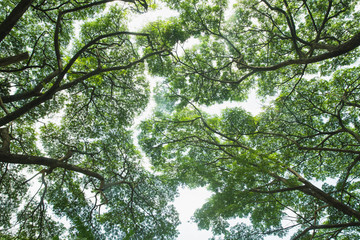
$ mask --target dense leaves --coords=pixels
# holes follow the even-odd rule
[[[291,236],[295,239],[347,239],[359,237],[360,215],[359,209],[358,164],[360,158],[359,111],[359,75],[358,58],[359,34],[357,1],[239,1],[229,10],[226,3],[217,1],[169,1],[169,5],[180,12],[179,20],[187,31],[192,33],[194,45],[174,54],[173,65],[165,76],[164,85],[159,87],[157,96],[158,108],[152,119],[143,123],[140,138],[144,150],[151,158],[156,170],[177,181],[192,187],[205,186],[215,194],[195,213],[195,220],[201,229],[209,229],[226,239],[261,239],[264,235]],[[273,102],[255,117],[239,107],[226,109],[218,116],[203,111],[203,106],[230,101],[243,101],[251,88],[255,88],[261,97],[272,96]],[[251,225],[232,223],[245,217]]]
[[[360,82],[358,58],[360,41],[358,0],[301,1],[285,0],[240,0],[232,2],[221,0],[163,0],[168,7],[178,12],[177,16],[148,23],[140,32],[130,32],[127,26],[130,14],[140,13],[156,7],[155,2],[139,0],[110,1],[47,1],[22,0],[0,2],[0,136],[1,140],[0,163],[0,237],[6,239],[176,239],[177,214],[169,202],[175,197],[177,186],[184,184],[191,187],[206,186],[214,195],[196,212],[194,218],[201,229],[210,229],[222,239],[261,239],[268,234],[297,239],[354,239],[360,236],[359,188],[360,134],[359,110]],[[142,123],[139,142],[152,163],[155,174],[145,169],[140,151],[133,142],[133,121],[147,106],[151,90],[147,78],[146,73],[164,78],[154,92],[157,105],[152,118]],[[253,88],[263,100],[271,96],[272,102],[255,116],[239,107],[224,109],[219,116],[206,112],[204,106],[223,103],[245,101]]]
[[[320,230],[315,234],[331,236],[334,232],[345,235],[354,234],[352,226],[359,226],[358,183],[359,142],[358,123],[358,106],[352,101],[359,101],[358,67],[341,70],[335,73],[331,79],[303,79],[298,85],[295,91],[284,88],[280,95],[266,111],[254,117],[240,108],[225,109],[220,117],[205,114],[190,103],[188,108],[175,111],[170,115],[165,113],[157,115],[157,119],[142,124],[143,132],[140,136],[144,150],[148,153],[157,169],[180,182],[193,186],[206,186],[216,194],[194,215],[200,227],[206,229],[212,228],[215,234],[231,235],[226,219],[249,217],[256,231],[252,230],[256,236],[260,234],[277,234],[281,236],[288,231],[282,225],[283,216],[288,215],[290,219],[295,217],[291,227],[300,227],[304,230],[319,229],[323,226],[332,225],[331,231]],[[349,229],[342,228],[342,224],[349,224]]]
[[[357,25],[359,13],[355,11],[356,1],[255,1],[239,1],[229,10],[225,1],[186,1],[168,0],[169,4],[180,12],[180,19],[186,32],[191,32],[200,43],[184,53],[182,57],[176,59],[177,69],[174,74],[169,76],[171,86],[178,89],[196,102],[208,104],[230,100],[243,100],[249,87],[257,86],[263,95],[276,93],[276,87],[288,84],[292,86],[296,83],[296,79],[305,73],[315,73],[330,74],[343,65],[351,64],[357,59],[356,54],[357,50],[349,52],[359,45],[359,26]]]
[[[0,203],[1,207],[0,228],[2,237],[18,239],[172,239],[176,237],[177,215],[173,207],[167,204],[174,198],[176,188],[162,178],[152,175],[143,168],[140,154],[132,141],[131,127],[134,119],[147,105],[149,96],[149,87],[145,74],[145,61],[156,54],[159,59],[168,54],[166,49],[156,46],[154,37],[146,32],[129,32],[127,28],[127,16],[131,8],[139,12],[146,11],[151,2],[137,1],[115,4],[108,1],[20,1],[30,3],[28,8],[20,14],[12,1],[1,1],[2,20],[14,21],[12,13],[17,13],[16,23],[1,42],[0,70],[1,80],[1,147]]]

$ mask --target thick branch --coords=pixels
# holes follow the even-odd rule
[[[6,114],[9,114],[9,112],[3,102],[1,96],[0,97],[0,106],[4,111]]]
[[[5,66],[20,62],[21,61],[25,60],[29,58],[29,54],[27,52],[23,52],[25,53],[18,54],[14,56],[4,58],[0,58],[0,66]]]
[[[307,188],[305,189],[299,190],[301,191],[308,195],[312,196],[318,199],[323,201],[329,205],[335,208],[341,212],[349,216],[355,217],[356,219],[360,220],[360,212],[355,210],[347,205],[334,198],[330,195],[326,193],[305,179],[298,173],[292,169],[291,168],[287,168],[287,170],[296,176],[298,180],[304,184]]]
[[[298,235],[293,239],[299,239],[307,233],[308,231],[318,229],[325,229],[338,228],[355,227],[355,226],[358,227],[360,226],[360,222],[349,222],[351,223],[334,224],[318,225],[314,225],[309,227],[305,229]]]
[[[57,71],[54,71],[47,76],[40,82],[31,90],[27,92],[17,94],[9,96],[3,96],[2,99],[3,103],[6,103],[13,102],[26,99],[37,96],[41,95],[41,91],[47,83],[48,83],[61,72]]]
[[[97,173],[90,170],[73,165],[66,163],[66,162],[51,158],[34,156],[25,155],[13,154],[2,152],[0,150],[0,162],[7,163],[17,164],[28,165],[37,165],[46,166],[50,168],[61,168],[72,171],[84,174],[85,175],[96,178],[102,182],[104,182],[104,177],[101,175]]]
[[[242,67],[245,68],[258,72],[274,71],[287,66],[296,64],[299,65],[309,64],[318,62],[345,54],[353,50],[359,46],[360,44],[360,32],[359,32],[348,41],[344,43],[339,45],[333,50],[326,53],[311,57],[310,58],[296,59],[286,61],[270,66],[265,67],[257,66],[252,66],[244,64],[243,63]]]
[[[155,55],[168,51],[166,50],[161,50],[156,52],[150,53],[135,61],[128,64],[124,66],[119,66],[103,69],[97,69],[77,79],[72,82],[62,85],[64,86],[59,86],[60,81],[58,80],[63,78],[64,73],[60,74],[57,81],[55,83],[49,90],[39,97],[35,99],[0,119],[0,127],[18,118],[28,112],[34,108],[50,99],[58,92],[62,90],[70,88],[83,81],[91,77],[102,73],[130,68],[135,65],[154,55]]]
[[[45,102],[53,97],[53,96],[57,91],[58,86],[57,86],[54,84],[48,91],[41,96],[35,99],[16,110],[8,114],[2,118],[0,120],[0,126],[6,125],[7,124],[23,115],[31,110],[37,106]]]
[[[9,128],[7,127],[5,128],[0,128],[0,137],[2,141],[2,148],[1,146],[0,151],[6,152],[10,152],[10,139]]]
[[[27,10],[30,6],[33,1],[34,0],[22,0],[12,11],[8,17],[0,24],[0,42],[8,35],[11,30],[23,15]]]
[[[59,12],[58,17],[56,23],[54,37],[54,46],[56,58],[57,60],[58,70],[62,71],[62,64],[60,50],[59,36],[61,28],[62,12]]]

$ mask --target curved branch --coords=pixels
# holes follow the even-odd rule
[[[63,13],[60,11],[58,15],[58,16],[55,27],[54,40],[54,46],[56,58],[58,66],[57,66],[60,71],[62,70],[62,64],[60,50],[59,36],[61,28],[61,22]]]
[[[161,50],[159,51],[153,52],[148,54],[133,62],[131,62],[127,65],[122,66],[118,66],[109,68],[98,68],[95,70],[86,74],[71,82],[65,84],[59,87],[57,91],[62,91],[60,90],[68,89],[85,80],[93,76],[103,73],[120,70],[131,68],[133,66],[139,63],[144,62],[144,60],[152,56],[157,55],[168,51],[166,50]]]
[[[65,70],[59,75],[57,80],[53,86],[49,90],[39,97],[35,99],[0,119],[0,126],[6,125],[8,123],[18,118],[28,112],[34,108],[50,99],[58,92],[62,90],[70,88],[83,81],[91,77],[106,72],[127,69],[137,64],[142,62],[146,59],[152,56],[163,53],[169,50],[160,50],[146,55],[139,59],[124,66],[119,66],[103,69],[97,69],[77,79],[72,82],[59,86],[61,80],[65,75],[64,71],[68,68],[65,66]]]
[[[300,185],[302,186],[298,186],[285,188],[270,190],[261,190],[257,188],[251,189],[248,191],[258,193],[272,194],[276,193],[287,192],[292,191],[305,189],[307,187],[304,185]]]
[[[318,229],[323,229],[340,228],[352,227],[356,227],[360,226],[360,222],[350,222],[350,223],[332,224],[318,225],[314,225],[309,227],[305,229],[298,235],[294,238],[294,240],[299,239],[307,233],[308,231]]]
[[[41,95],[41,91],[46,84],[48,83],[60,73],[60,71],[54,71],[47,76],[40,82],[31,90],[27,92],[17,94],[8,96],[4,96],[2,97],[3,103],[15,102],[16,101],[27,99],[32,97]]]
[[[298,149],[300,150],[315,151],[325,151],[340,152],[345,153],[360,154],[360,151],[358,151],[347,149],[339,149],[333,148],[317,147],[307,147],[301,146],[297,144],[295,145],[298,145]]]
[[[82,53],[83,53],[91,46],[95,44],[99,41],[106,38],[116,36],[123,35],[127,35],[142,36],[147,37],[150,35],[145,33],[130,32],[126,31],[122,31],[120,32],[116,32],[99,36],[95,38],[89,42],[83,47],[73,56],[65,67],[62,73],[65,75]]]
[[[78,11],[88,8],[98,5],[113,1],[114,0],[106,0],[102,1],[96,2],[93,3],[70,9],[68,9],[63,11],[59,11],[55,27],[54,40],[54,44],[55,52],[59,70],[62,70],[62,64],[60,50],[59,36],[61,29],[61,23],[63,15],[65,15],[65,14]]]
[[[301,65],[314,63],[318,62],[332,58],[334,58],[347,53],[355,49],[356,48],[360,45],[360,32],[355,35],[351,39],[344,43],[337,46],[334,50],[315,56],[308,58],[298,59],[294,59],[286,61],[270,66],[254,66],[243,64],[240,65],[244,68],[245,68],[258,72],[274,71],[284,67],[297,64],[297,65]]]
[[[335,208],[341,212],[347,215],[355,218],[359,220],[360,220],[360,212],[341,202],[322,190],[320,189],[304,178],[298,173],[294,170],[288,166],[287,170],[297,177],[298,181],[302,182],[307,188],[306,189],[302,189],[301,191],[308,195],[312,196],[322,201]]]
[[[35,165],[46,166],[53,169],[57,168],[61,168],[72,171],[84,174],[85,175],[96,178],[102,182],[105,180],[103,176],[98,173],[94,172],[90,170],[66,163],[66,162],[51,158],[34,156],[25,155],[13,154],[2,152],[0,150],[0,162],[7,163],[17,164],[28,165]]]
[[[347,167],[345,176],[344,177],[342,181],[340,182],[342,182],[341,187],[341,196],[342,196],[348,179],[352,170],[357,164],[360,160],[360,155],[358,155],[351,164]]]
[[[284,4],[286,7],[288,11],[288,13],[282,9],[272,6],[271,5],[268,1],[264,0],[261,1],[265,4],[266,4],[266,6],[272,10],[277,12],[283,15],[286,19],[288,26],[290,30],[292,42],[295,49],[297,53],[300,57],[303,57],[304,54],[301,51],[296,41],[298,38],[296,33],[296,29],[295,24],[289,10],[289,7],[286,1],[284,0]]]
[[[132,187],[133,182],[123,181],[119,181],[115,182],[105,183],[105,178],[100,174],[91,170],[74,165],[66,163],[63,159],[56,159],[44,157],[24,155],[12,154],[0,151],[0,162],[13,164],[32,165],[37,165],[50,167],[41,171],[42,175],[51,173],[55,168],[59,168],[80,173],[84,175],[98,179],[100,181],[100,185],[99,190],[106,199],[105,204],[107,203],[107,199],[103,192],[107,189],[122,184],[126,184]]]
[[[316,32],[319,33],[317,26],[311,11],[308,5],[306,0],[303,0],[303,3],[305,7],[306,8],[309,15],[311,19],[312,23],[313,26]]]

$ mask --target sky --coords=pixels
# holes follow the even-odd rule
[[[212,194],[204,188],[191,189],[187,188],[183,188],[179,190],[179,197],[175,200],[174,204],[176,208],[179,213],[179,217],[182,224],[177,228],[181,235],[178,236],[178,240],[190,240],[194,239],[199,240],[204,240],[209,239],[212,235],[210,231],[200,230],[198,229],[196,224],[191,221],[191,216],[192,217],[196,209],[200,208]]]

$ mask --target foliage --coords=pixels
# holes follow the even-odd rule
[[[173,53],[172,66],[163,73],[164,81],[163,86],[159,86],[156,98],[158,105],[152,119],[142,123],[139,139],[144,150],[150,158],[156,170],[181,184],[186,184],[191,187],[205,186],[214,193],[205,205],[195,213],[195,220],[201,229],[209,229],[226,239],[259,239],[267,235],[286,236],[289,232],[294,239],[341,239],[358,238],[360,225],[358,171],[360,137],[359,132],[359,75],[358,58],[359,34],[357,1],[239,1],[233,6],[230,17],[226,1],[187,1],[167,0],[169,6],[180,11],[179,20],[196,44],[180,53]],[[251,88],[255,88],[261,97],[273,96],[274,101],[255,117],[239,107],[225,110],[218,116],[201,111],[203,106],[230,101],[243,101]],[[240,225],[231,226],[230,219],[248,218],[252,226]]]
[[[360,37],[358,0],[303,1],[287,0],[239,0],[233,5],[224,0],[163,0],[167,5],[178,12],[179,16],[149,23],[139,32],[130,32],[127,27],[129,11],[143,12],[157,7],[154,1],[128,0],[115,4],[112,0],[60,1],[21,0],[17,5],[12,1],[1,1],[0,6],[0,136],[1,140],[0,159],[0,237],[7,239],[117,239],[171,239],[176,238],[177,214],[169,202],[175,197],[177,186],[185,184],[190,187],[205,186],[214,193],[205,205],[195,213],[195,220],[201,229],[211,229],[214,234],[226,239],[261,239],[267,235],[286,236],[290,233],[294,239],[354,239],[360,236],[359,188],[360,134],[359,110],[360,82],[358,60]],[[146,76],[147,70],[151,75],[163,77],[163,84],[155,89],[156,109],[152,118],[141,124],[140,144],[151,160],[155,174],[142,167],[142,156],[133,141],[133,121],[147,106],[150,91]],[[256,89],[259,97],[275,99],[256,117],[239,107],[226,109],[218,116],[204,112],[202,107],[231,101],[238,102],[246,100],[250,89]],[[240,218],[248,218],[252,224],[229,224]]]
[[[166,56],[168,50],[155,45],[156,40],[149,32],[129,32],[126,25],[129,9],[143,12],[153,3],[140,0],[126,1],[130,3],[106,4],[111,1],[23,1],[18,4],[30,3],[11,30],[0,43],[1,106],[0,119],[1,130],[0,173],[0,226],[1,238],[32,239],[174,239],[177,234],[178,217],[173,207],[168,204],[175,196],[176,187],[159,176],[154,176],[142,167],[141,155],[132,141],[131,127],[134,119],[146,107],[149,97],[149,86],[145,76],[145,62],[156,54],[159,59]],[[12,1],[1,1],[1,21],[14,20],[12,13],[20,13]],[[0,33],[6,32],[1,24]]]
[[[212,104],[231,100],[241,101],[245,99],[249,88],[256,87],[261,95],[272,95],[277,93],[277,88],[285,85],[294,86],[298,78],[306,74],[313,74],[319,72],[324,75],[329,75],[341,66],[353,63],[357,58],[357,50],[351,51],[359,45],[359,14],[355,8],[357,1],[269,1],[262,0],[246,1],[238,1],[229,12],[226,1],[187,1],[167,0],[168,4],[180,12],[179,20],[182,24],[184,31],[191,33],[193,38],[197,39],[201,42],[188,50],[181,56],[175,58],[176,68],[172,66],[166,76],[171,86],[189,99],[202,104]]]

